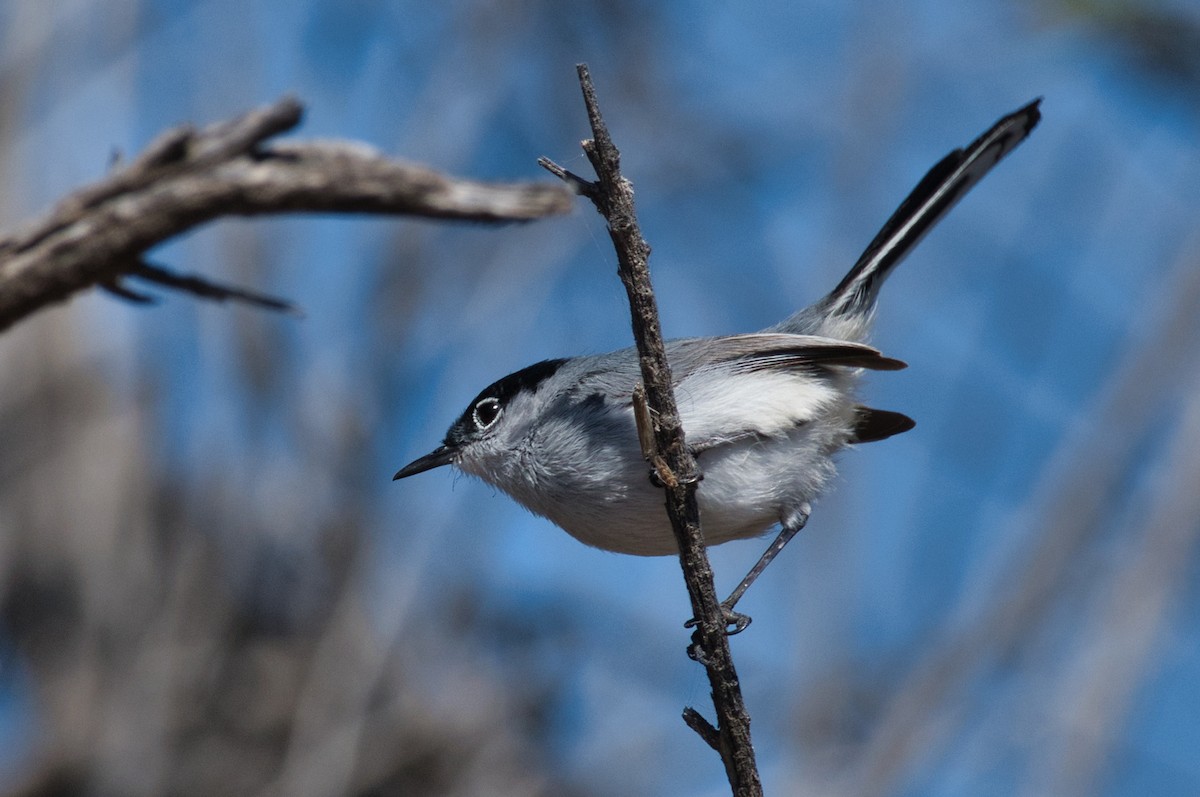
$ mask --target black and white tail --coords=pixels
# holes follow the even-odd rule
[[[1002,159],[1026,138],[1040,120],[1040,98],[1003,118],[966,148],[954,150],[932,168],[902,203],[867,247],[854,266],[831,293],[814,305],[799,312],[777,327],[781,331],[815,334],[829,333],[843,321],[867,320],[872,312],[879,289],[890,273],[949,210]]]

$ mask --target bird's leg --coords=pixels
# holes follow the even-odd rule
[[[734,607],[751,585],[786,545],[806,524],[811,510],[807,503],[783,521],[782,530],[752,568],[727,598],[721,604],[728,635],[733,635],[741,632],[750,624],[751,618],[747,615],[734,611]],[[699,623],[694,617],[686,623],[684,627],[693,627]]]

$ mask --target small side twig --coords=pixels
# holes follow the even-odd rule
[[[256,306],[265,309],[297,315],[303,315],[299,308],[289,301],[236,286],[224,285],[193,274],[177,274],[161,266],[149,262],[143,259],[139,261],[129,269],[128,274],[146,281],[191,294],[200,298],[216,301],[235,301]]]
[[[540,157],[537,161],[538,165],[563,181],[578,194],[594,201],[599,191],[599,185],[594,181],[590,181],[568,170],[546,157]]]
[[[667,495],[666,506],[680,549],[680,561],[697,625],[690,655],[706,667],[719,726],[715,728],[690,707],[684,711],[684,721],[721,755],[733,793],[739,797],[763,794],[749,732],[750,719],[744,705],[727,638],[725,618],[717,596],[700,528],[696,491],[700,476],[694,457],[687,448],[673,392],[671,375],[648,271],[649,247],[641,235],[634,208],[632,186],[620,173],[620,157],[603,120],[586,64],[577,67],[593,138],[581,143],[598,177],[593,184],[544,159],[539,162],[551,172],[579,188],[579,184],[590,186],[585,194],[604,217],[617,254],[619,276],[627,289],[644,388],[644,400],[640,391],[635,395],[644,446],[652,449],[648,458]]]
[[[721,752],[719,731],[702,715],[692,707],[684,707],[682,714],[683,721],[693,730],[715,751]]]

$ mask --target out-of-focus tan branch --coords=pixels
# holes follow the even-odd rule
[[[147,249],[218,217],[307,212],[407,215],[480,221],[525,221],[570,211],[573,193],[561,185],[534,183],[490,184],[451,177],[422,166],[391,158],[366,145],[349,141],[319,141],[264,144],[267,139],[293,128],[302,120],[302,106],[293,98],[284,98],[272,105],[199,130],[186,125],[163,133],[134,159],[99,182],[73,192],[43,217],[0,237],[0,331],[43,307],[97,284],[115,285],[122,276],[135,274]]]

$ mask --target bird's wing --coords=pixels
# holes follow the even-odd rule
[[[676,341],[667,349],[677,386],[697,372],[716,367],[734,372],[808,370],[820,367],[837,366],[878,370],[898,370],[907,367],[904,362],[884,356],[879,350],[864,344],[817,336],[769,332]]]
[[[901,361],[888,358],[870,346],[814,336],[773,333],[759,333],[675,342],[668,351],[676,381],[676,397],[689,446],[697,452],[744,439],[779,437],[835,408],[839,402],[848,402],[845,383],[833,372],[847,368],[894,370],[906,367]]]

